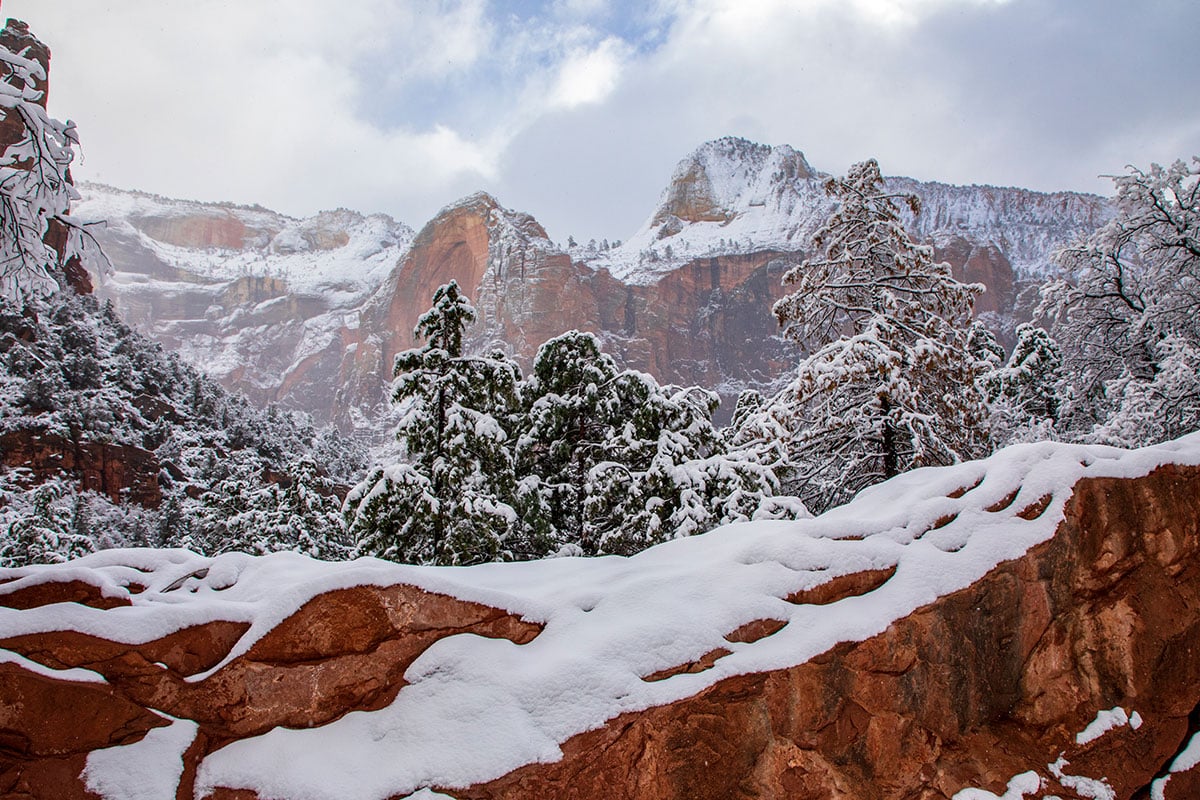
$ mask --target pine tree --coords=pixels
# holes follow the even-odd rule
[[[814,238],[816,254],[785,274],[784,282],[797,287],[772,308],[785,333],[808,351],[791,382],[759,417],[759,428],[784,434],[794,471],[789,480],[807,505],[819,510],[844,501],[864,487],[918,466],[946,464],[983,454],[987,448],[984,401],[975,384],[977,361],[967,353],[966,335],[977,286],[961,284],[951,276],[949,265],[934,262],[931,247],[914,243],[900,222],[899,201],[919,214],[919,200],[913,195],[887,193],[875,160],[853,165],[844,179],[829,179],[824,188],[840,205]]]
[[[97,548],[86,526],[86,514],[79,496],[67,482],[60,480],[50,480],[34,487],[16,508],[0,538],[0,565],[13,567],[39,563],[58,563],[84,555]]]
[[[324,560],[340,560],[347,556],[350,548],[344,529],[341,514],[341,503],[335,494],[333,482],[320,471],[312,458],[302,457],[288,466],[286,487],[271,485],[262,493],[265,507],[261,509],[261,521],[256,544],[262,552],[291,550]]]
[[[533,492],[524,503],[542,518],[532,522],[544,532],[551,531],[565,543],[574,543],[590,555],[599,551],[598,534],[587,513],[589,471],[604,458],[614,419],[618,416],[614,385],[619,371],[611,357],[603,353],[595,335],[572,330],[546,342],[537,352],[528,384],[523,389],[523,425],[516,449],[520,474],[538,476],[526,491]]]
[[[990,423],[993,439],[1001,445],[1022,441],[1034,441],[1055,438],[1055,427],[1058,422],[1063,378],[1061,349],[1043,328],[1024,323],[1017,327],[1018,340],[1006,363],[984,374],[981,381],[990,406]]]
[[[520,439],[518,467],[529,513],[521,519],[540,526],[538,533],[582,554],[631,554],[663,540],[700,533],[724,523],[753,518],[780,487],[769,467],[729,455],[711,420],[719,400],[715,394],[695,387],[660,386],[650,375],[631,370],[620,371],[593,334],[571,331],[546,343],[539,352],[524,396],[528,413]]]
[[[374,472],[347,500],[348,525],[358,538],[359,552],[393,559],[438,564],[460,564],[494,560],[510,555],[517,518],[510,502],[515,491],[510,437],[503,424],[516,405],[519,368],[499,350],[476,357],[463,355],[463,333],[477,315],[454,281],[434,292],[433,307],[420,318],[413,334],[426,343],[397,355],[392,397],[401,412],[397,433],[410,463]],[[398,525],[392,510],[381,505],[381,496],[410,515],[409,522]]]

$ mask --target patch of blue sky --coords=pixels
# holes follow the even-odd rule
[[[469,136],[483,134],[506,109],[511,109],[538,76],[550,76],[575,49],[595,47],[608,38],[618,38],[629,48],[632,58],[643,58],[653,53],[667,40],[674,17],[658,4],[625,0],[515,0],[507,3],[494,0],[486,5],[485,17],[490,33],[489,46],[468,63],[448,63],[438,74],[414,74],[406,68],[406,54],[402,47],[385,47],[362,55],[354,68],[363,90],[358,109],[363,118],[381,127],[426,130],[438,125],[449,126]]]

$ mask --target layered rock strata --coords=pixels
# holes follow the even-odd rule
[[[705,144],[682,161],[643,227],[624,244],[562,247],[528,214],[510,211],[488,194],[474,194],[444,209],[414,237],[402,225],[341,211],[297,221],[259,208],[182,202],[95,186],[84,187],[83,215],[111,220],[100,234],[118,270],[99,290],[131,321],[232,387],[260,401],[279,401],[348,427],[360,427],[381,416],[396,352],[413,345],[412,328],[439,284],[456,279],[482,313],[472,337],[476,348],[501,343],[527,367],[541,343],[575,327],[598,333],[624,365],[653,373],[661,382],[716,388],[727,400],[746,387],[771,387],[799,354],[780,338],[769,307],[784,291],[778,278],[803,257],[814,233],[833,210],[819,173],[794,149],[725,138]],[[1109,213],[1105,199],[1088,195],[925,183],[897,177],[888,187],[920,195],[923,213],[907,224],[966,280],[986,285],[976,309],[1006,342],[1028,311],[1017,297],[1052,271],[1052,250],[1101,224]]]

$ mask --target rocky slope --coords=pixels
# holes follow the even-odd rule
[[[369,425],[381,415],[395,352],[412,345],[411,329],[438,284],[456,278],[482,312],[472,339],[478,347],[500,340],[526,365],[546,338],[576,327],[599,333],[625,365],[649,371],[663,382],[706,385],[731,398],[743,387],[771,385],[797,354],[779,339],[769,306],[783,291],[778,278],[802,253],[832,208],[821,187],[824,178],[794,149],[723,138],[706,144],[681,162],[659,203],[637,234],[624,244],[559,247],[530,215],[512,211],[484,193],[446,207],[415,236],[383,216],[366,218],[343,210],[300,222],[260,209],[185,203],[86,185],[78,215],[112,220],[101,236],[117,264],[118,274],[97,290],[166,345],[256,399],[279,401],[351,427]],[[977,310],[1005,337],[1030,306],[1026,289],[1045,277],[1052,248],[1098,226],[1109,212],[1104,199],[1087,195],[924,183],[897,177],[892,186],[921,195],[925,209],[912,225],[964,279],[988,286]]]
[[[1090,799],[1194,796],[1200,758],[1200,616],[1200,437],[1139,451],[1048,444],[1012,448],[984,461],[902,475],[823,517],[794,523],[749,523],[662,545],[628,559],[565,559],[458,569],[413,568],[368,561],[324,565],[289,553],[204,559],[183,551],[109,550],[66,565],[0,570],[0,795],[16,798],[340,798],[769,798]]]
[[[84,220],[108,221],[93,228],[114,266],[114,273],[97,280],[96,296],[113,301],[122,317],[229,387],[243,392],[259,403],[277,402],[328,417],[328,388],[336,380],[346,345],[355,339],[360,306],[382,282],[412,239],[412,230],[383,215],[365,216],[342,208],[299,221],[262,208],[181,201],[85,183],[74,214]]]

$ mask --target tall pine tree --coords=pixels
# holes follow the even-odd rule
[[[505,424],[516,405],[519,370],[515,363],[498,350],[479,357],[463,355],[463,334],[477,314],[454,281],[436,290],[432,308],[420,318],[413,334],[426,344],[397,355],[392,397],[401,412],[397,433],[408,462],[377,469],[346,498],[350,534],[357,539],[359,552],[400,561],[431,564],[468,564],[510,557],[516,541],[517,515],[510,502],[516,490],[510,443]]]
[[[777,302],[773,310],[785,332],[808,352],[790,384],[759,414],[754,429],[785,432],[792,466],[791,485],[810,508],[823,509],[846,500],[862,488],[915,467],[950,463],[983,454],[987,448],[984,401],[976,385],[977,361],[968,354],[966,336],[977,286],[963,284],[952,278],[948,264],[934,262],[931,247],[915,243],[901,224],[899,201],[919,214],[919,200],[913,195],[887,193],[877,162],[872,159],[852,166],[844,179],[830,178],[824,188],[839,204],[835,212],[814,237],[815,254],[783,276],[796,290]]]

